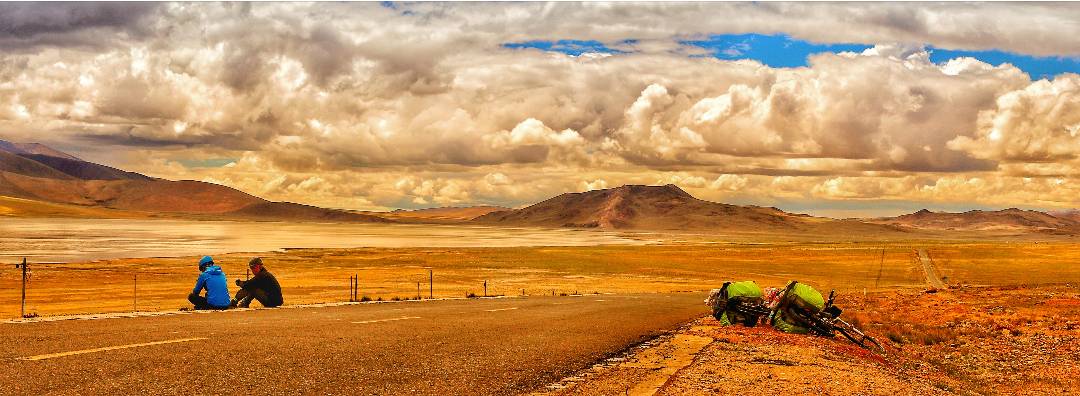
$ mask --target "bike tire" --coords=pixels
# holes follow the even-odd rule
[[[880,353],[884,354],[885,349],[873,338],[864,334],[861,337],[857,338],[850,334],[847,329],[837,328],[837,331],[841,333],[846,338],[853,343],[865,349],[870,350],[876,349]],[[874,348],[871,348],[870,344],[872,344]]]

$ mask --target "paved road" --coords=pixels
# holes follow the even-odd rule
[[[0,324],[0,394],[109,394],[132,393],[173,394],[243,393],[270,394],[517,394],[543,387],[610,354],[706,313],[701,294],[568,296],[397,303],[189,314],[150,317],[12,324]]]
[[[926,249],[919,248],[918,251],[918,256],[928,284],[933,287],[939,289],[945,289],[947,287],[937,274],[936,269]]]

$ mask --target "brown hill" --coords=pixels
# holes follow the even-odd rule
[[[150,180],[153,178],[133,172],[129,172],[106,166],[79,160],[74,160],[70,159],[41,154],[20,154],[20,156],[34,161],[54,169],[75,178],[85,180]]]
[[[1064,219],[1080,223],[1080,210],[1076,209],[1069,209],[1071,210],[1053,211],[1048,213],[1054,216]]]
[[[441,223],[446,224],[467,222],[481,216],[494,212],[509,210],[508,208],[495,206],[474,206],[470,207],[447,207],[410,210],[400,209],[388,212],[359,212],[365,214],[394,220],[403,222],[420,223]]]
[[[72,179],[71,176],[39,162],[25,158],[19,155],[5,151],[0,151],[0,172],[5,172],[35,177],[58,179]]]
[[[385,222],[389,220],[371,216],[290,203],[274,203],[226,186],[196,181],[173,181],[153,178],[86,161],[39,144],[12,143],[0,140],[0,196],[12,197],[26,200],[7,207],[4,215],[29,215],[35,213],[80,213],[91,217],[95,214],[104,214],[110,217],[119,217],[118,211],[140,212],[144,214],[163,213],[213,215],[217,218],[224,217],[290,220],[356,221]],[[107,209],[102,211],[84,211],[48,204],[71,205]]]
[[[236,217],[260,220],[294,220],[299,219],[308,220],[338,222],[394,223],[394,221],[377,216],[331,209],[327,209],[313,206],[286,202],[272,202],[267,201],[247,206],[226,214]]]
[[[68,178],[35,177],[9,172],[0,172],[0,195],[50,202],[102,207],[114,209],[155,212],[198,213],[224,213],[238,210],[250,205],[267,201],[234,189],[214,184],[194,181],[171,181],[160,179],[132,180],[84,180]]]
[[[705,230],[723,232],[819,231],[832,233],[897,232],[891,227],[865,224],[856,221],[836,220],[788,213],[772,207],[742,206],[711,202],[697,199],[675,185],[655,186],[627,185],[622,187],[578,193],[566,193],[522,209],[495,212],[476,218],[473,223],[493,225],[658,230]]]
[[[19,155],[44,155],[78,161],[82,161],[81,159],[39,143],[16,143],[0,140],[0,151],[6,152]]]
[[[867,222],[893,225],[917,229],[938,230],[987,231],[1045,232],[1056,233],[1074,233],[1080,229],[1080,223],[1066,218],[1058,217],[1039,211],[1011,208],[995,211],[973,210],[961,213],[935,212],[924,209],[913,213],[890,218],[872,219]]]

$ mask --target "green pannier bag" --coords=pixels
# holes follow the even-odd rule
[[[773,313],[771,322],[774,328],[787,333],[805,334],[809,332],[809,317],[823,309],[825,302],[820,292],[807,285],[792,281],[786,287]]]
[[[739,303],[760,305],[763,301],[763,291],[754,281],[742,281],[740,282],[725,282],[723,286],[710,297],[713,315],[722,325],[727,326],[739,323],[749,326],[753,326],[759,321],[760,316],[750,313],[740,312],[734,309]]]

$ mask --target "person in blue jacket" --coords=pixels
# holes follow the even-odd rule
[[[213,259],[209,256],[204,256],[199,263],[199,269],[201,273],[192,292],[188,297],[189,301],[194,305],[196,310],[220,310],[229,309],[231,298],[227,285],[227,279],[220,266],[215,265]],[[201,295],[202,289],[206,289],[206,293],[205,297]]]

